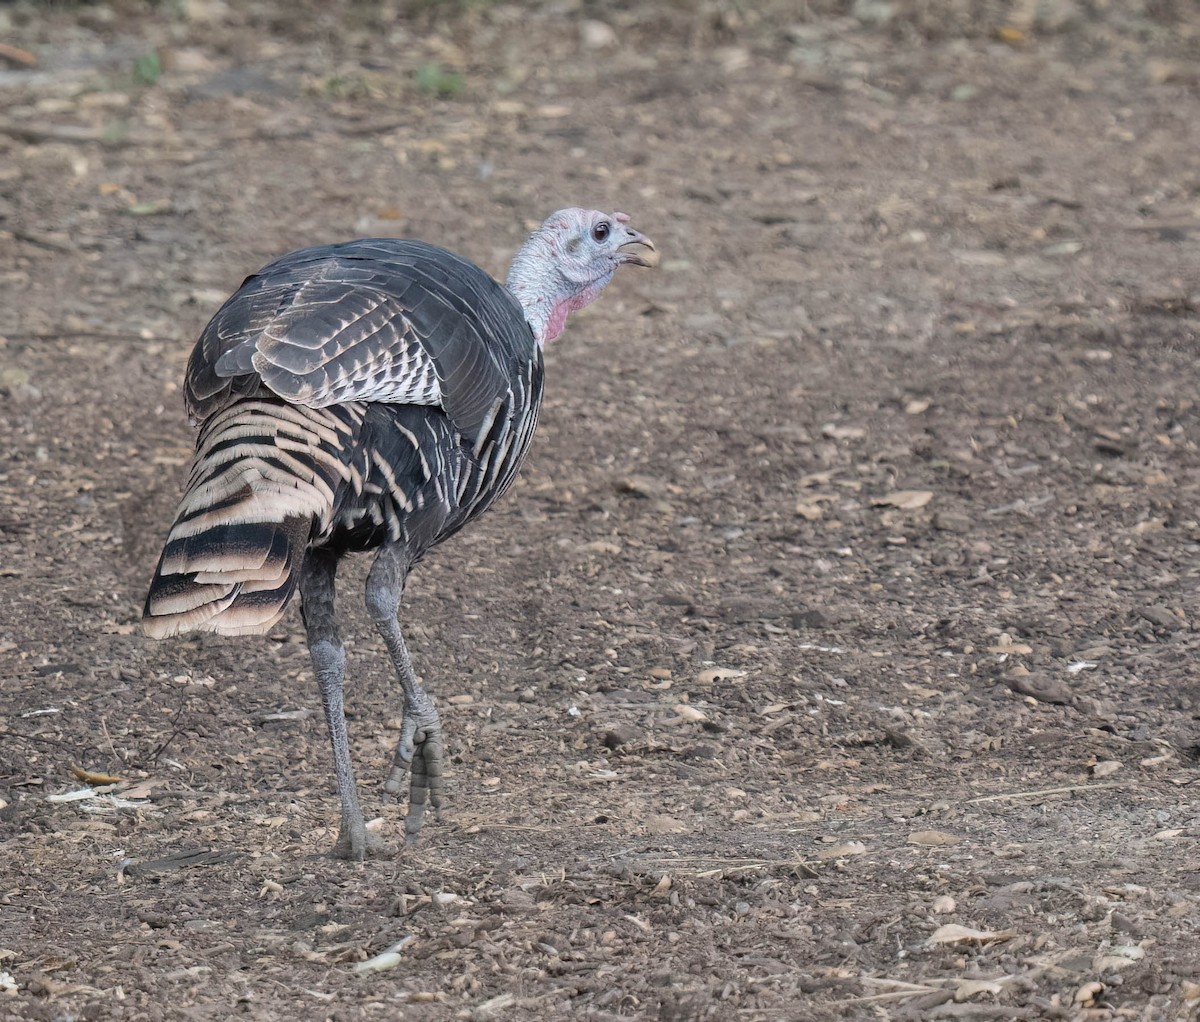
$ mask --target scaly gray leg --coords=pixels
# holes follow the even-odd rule
[[[369,574],[366,588],[366,601],[369,612],[391,654],[405,698],[403,725],[392,768],[385,784],[385,793],[396,796],[402,789],[405,775],[411,772],[409,806],[405,822],[406,843],[414,844],[423,822],[427,800],[437,814],[441,809],[443,789],[444,744],[441,723],[433,700],[417,681],[398,621],[397,614],[409,566],[400,545],[384,546],[376,559]]]
[[[332,855],[362,861],[368,849],[368,839],[358,798],[349,747],[343,700],[343,690],[346,656],[336,627],[335,608],[335,581],[337,558],[324,551],[310,549],[301,568],[299,583],[309,651],[320,690],[333,751],[337,788],[341,803],[341,827]]]

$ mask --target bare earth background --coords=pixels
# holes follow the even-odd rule
[[[0,41],[37,57],[0,59],[0,1017],[22,1019],[940,1019],[1194,1019],[1200,1005],[1200,343],[1200,16],[1191,2],[796,2],[316,2],[0,5]],[[197,331],[244,275],[286,249],[361,235],[406,235],[446,244],[500,275],[530,225],[566,203],[625,209],[661,246],[661,270],[628,272],[549,349],[546,411],[528,468],[500,508],[416,571],[402,612],[418,667],[439,699],[451,750],[450,806],[420,847],[357,865],[327,860],[337,815],[324,723],[295,612],[267,639],[149,642],[133,629],[192,445],[177,386]],[[352,740],[368,810],[395,849],[403,810],[379,799],[400,711],[387,658],[361,607],[362,559],[343,572]],[[75,802],[72,766],[124,779]],[[407,939],[395,968],[356,975],[354,966]]]

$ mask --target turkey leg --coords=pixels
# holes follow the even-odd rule
[[[309,549],[299,575],[302,617],[306,628],[308,645],[322,699],[328,729],[333,750],[337,788],[341,804],[341,827],[332,855],[341,858],[362,860],[367,852],[368,842],[350,755],[343,699],[345,651],[337,631],[335,612],[335,583],[337,557],[325,551]]]
[[[405,820],[405,838],[407,845],[415,842],[423,823],[427,801],[438,814],[442,805],[444,752],[442,727],[433,699],[417,681],[397,617],[408,568],[403,547],[388,544],[378,555],[369,574],[366,589],[366,601],[369,612],[391,655],[404,693],[404,712],[401,736],[396,748],[392,767],[384,786],[386,795],[397,795],[402,790],[405,774],[411,773],[408,811]]]

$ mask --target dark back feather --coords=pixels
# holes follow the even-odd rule
[[[286,255],[249,277],[209,322],[192,352],[184,384],[187,407],[202,429],[189,483],[146,602],[146,630],[159,635],[194,628],[231,632],[264,631],[278,619],[292,593],[305,546],[326,544],[342,551],[402,542],[409,564],[478,515],[511,485],[531,441],[542,396],[542,355],[517,301],[484,271],[450,252],[419,242],[375,238],[307,249]]]

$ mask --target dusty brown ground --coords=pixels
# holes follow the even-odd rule
[[[800,5],[764,18],[755,4],[490,5],[246,5],[190,0],[179,5],[0,6],[0,40],[37,53],[39,66],[0,65],[0,858],[0,1017],[26,1019],[256,1018],[1195,1019],[1200,1001],[1199,565],[1200,94],[1194,7],[1103,3],[994,5],[939,20],[936,4],[856,4],[859,20]],[[133,628],[191,445],[177,386],[193,337],[241,276],[288,248],[363,234],[404,234],[447,244],[500,274],[531,221],[571,202],[627,209],[664,250],[659,273],[629,272],[551,348],[544,424],[522,480],[499,509],[420,568],[406,598],[407,632],[451,735],[451,805],[421,847],[356,866],[324,859],[337,817],[324,726],[295,614],[268,639],[149,642]],[[378,798],[400,711],[386,659],[358,600],[367,562],[354,563],[342,587],[351,650],[350,725],[367,804],[394,845],[401,811]],[[127,779],[83,801],[49,800],[83,788],[72,765]],[[411,936],[394,969],[356,976],[354,965]]]

